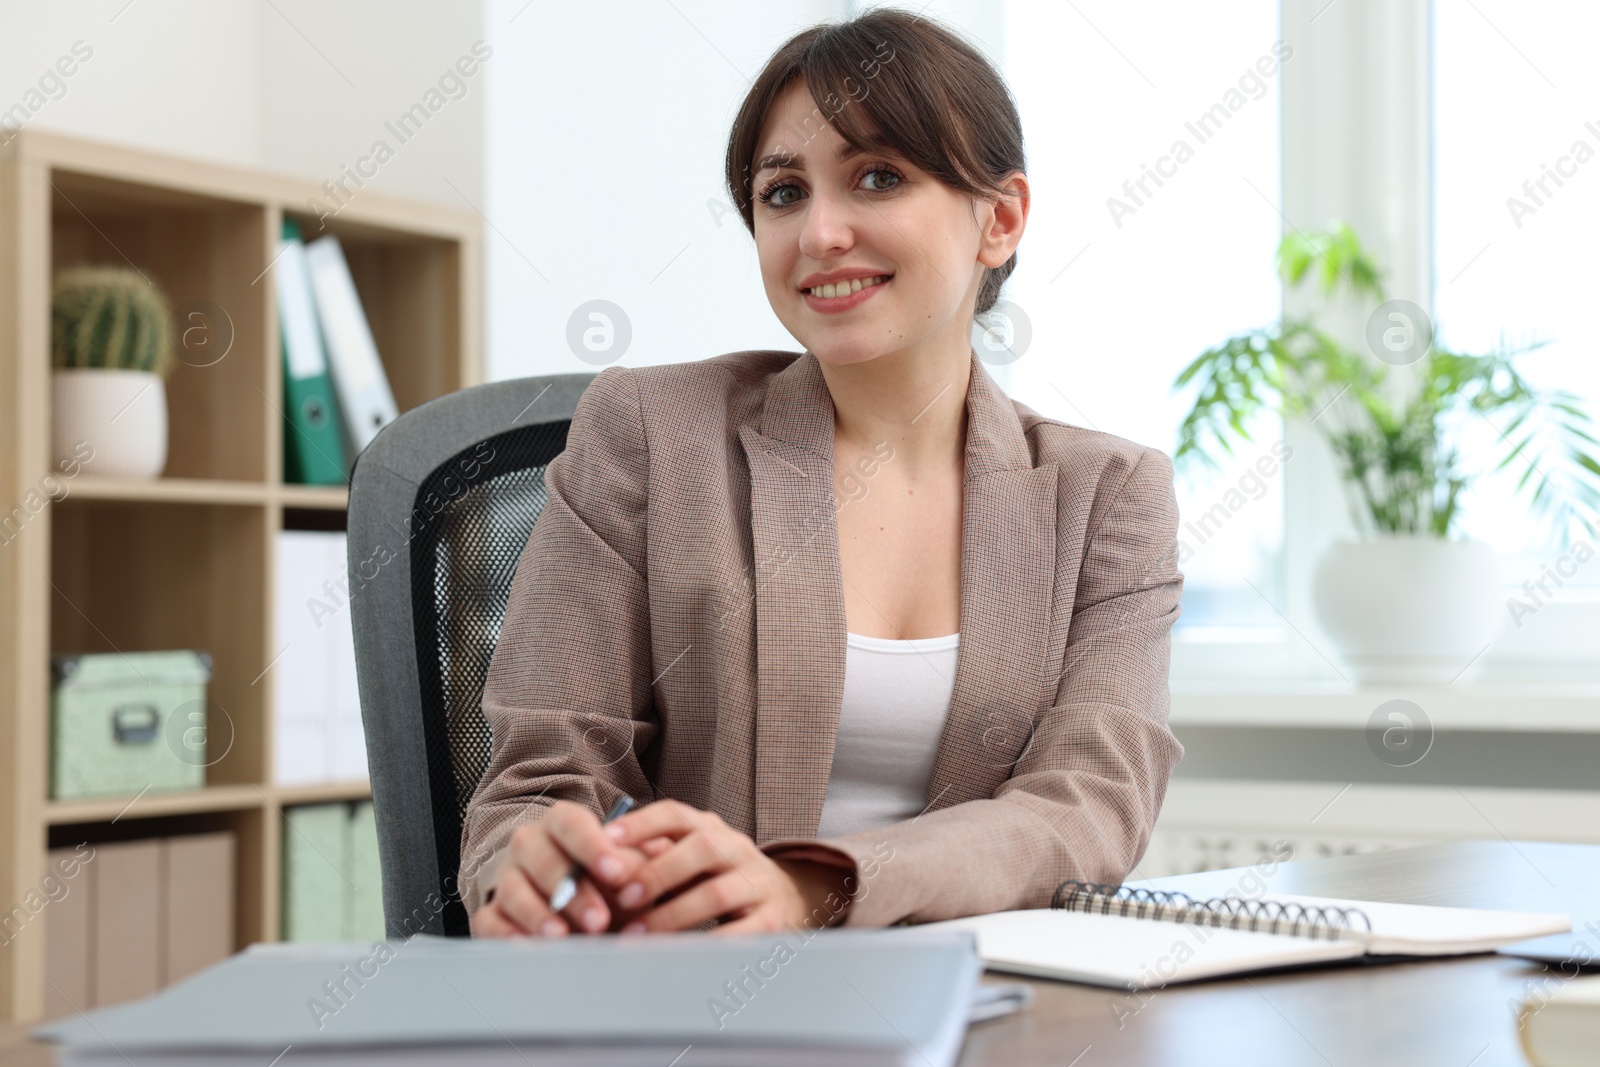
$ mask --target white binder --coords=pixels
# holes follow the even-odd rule
[[[349,456],[358,456],[381,428],[397,418],[397,409],[370,327],[361,305],[349,268],[337,237],[329,235],[306,244],[306,259],[316,300],[331,374],[340,406]]]

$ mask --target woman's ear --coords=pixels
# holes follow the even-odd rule
[[[1003,265],[1016,250],[1023,234],[1030,205],[1030,191],[1026,176],[1020,171],[1011,174],[1000,186],[1005,194],[992,203],[985,202],[979,218],[982,229],[978,259],[986,267],[997,268]]]

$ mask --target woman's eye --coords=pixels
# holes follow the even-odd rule
[[[758,197],[762,203],[774,208],[781,208],[792,206],[799,200],[800,188],[792,182],[785,181],[767,187]],[[876,192],[891,191],[904,181],[903,177],[895,170],[885,167],[876,167],[861,176],[867,191]],[[792,194],[786,199],[785,194]]]
[[[901,179],[899,174],[886,168],[876,168],[866,174],[865,179],[870,180],[878,176],[886,176],[894,181],[887,185],[879,184],[871,191],[886,191],[893,188]]]

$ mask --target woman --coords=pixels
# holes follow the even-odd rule
[[[1013,270],[1030,203],[1019,120],[1003,81],[972,47],[930,21],[882,8],[848,22],[808,29],[781,47],[751,88],[731,133],[726,167],[729,190],[755,240],[767,298],[805,352],[741,352],[693,363],[602,371],[580,399],[564,451],[547,468],[548,500],[522,556],[483,696],[494,753],[467,811],[463,835],[463,896],[477,936],[886,925],[1045,905],[1063,879],[1121,880],[1143,852],[1181,748],[1167,728],[1169,632],[1179,601],[1171,464],[1161,452],[1045,418],[1001,393],[970,346],[971,325]],[[585,873],[573,903],[553,914],[551,891],[575,861]],[[624,793],[642,805],[603,829],[599,817]]]

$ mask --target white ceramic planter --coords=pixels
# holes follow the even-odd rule
[[[1482,663],[1481,654],[1503,624],[1499,556],[1482,541],[1450,541],[1428,536],[1394,536],[1360,542],[1340,541],[1331,546],[1320,561],[1315,578],[1314,601],[1317,617],[1359,682],[1449,682],[1475,674]]]
[[[82,470],[93,475],[132,478],[155,478],[164,470],[167,454],[167,407],[163,378],[149,372],[123,369],[77,368],[53,371],[53,449],[57,470],[73,462],[81,463]],[[92,449],[92,458],[84,462],[81,457],[89,451],[81,447],[84,442]]]

